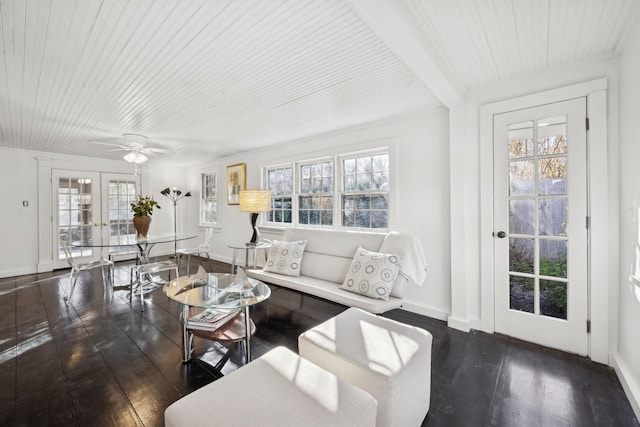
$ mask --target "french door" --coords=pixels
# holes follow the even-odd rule
[[[543,345],[583,355],[587,355],[588,345],[587,321],[588,307],[588,268],[586,136],[586,98],[579,98],[570,100],[494,115],[494,176],[495,328],[497,332]]]
[[[107,243],[111,237],[135,233],[129,204],[135,199],[138,178],[134,175],[65,170],[52,170],[52,181],[54,216],[53,238],[54,246],[54,268],[61,268],[67,266],[64,252],[59,242],[60,237],[70,241],[92,241],[101,240]],[[108,246],[103,249],[87,247],[71,247],[74,260],[90,260],[107,256]]]

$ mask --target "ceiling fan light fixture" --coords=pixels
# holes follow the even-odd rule
[[[148,157],[141,153],[137,151],[133,151],[128,153],[124,156],[124,160],[125,160],[130,163],[135,163],[137,164],[146,162],[148,159]]]

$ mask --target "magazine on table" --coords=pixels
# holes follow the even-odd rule
[[[207,309],[192,317],[188,320],[187,327],[192,328],[214,331],[235,318],[239,312],[239,310]]]

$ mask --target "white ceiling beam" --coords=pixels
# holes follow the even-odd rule
[[[402,0],[346,0],[391,51],[395,53],[433,93],[447,108],[460,103],[464,100],[463,91],[443,72],[444,64],[439,64],[434,58],[438,57],[434,50],[428,48],[424,34],[418,26],[416,21],[410,14]]]

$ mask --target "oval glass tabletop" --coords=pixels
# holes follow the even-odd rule
[[[251,306],[259,303],[269,298],[271,291],[267,285],[255,279],[249,278],[243,283],[236,280],[236,275],[221,273],[208,273],[206,279],[195,279],[191,276],[182,276],[169,282],[164,288],[164,292],[169,298],[182,304],[194,307],[231,309]]]
[[[176,234],[172,233],[160,233],[155,235],[149,235],[143,238],[139,238],[134,234],[115,236],[113,236],[108,239],[99,238],[74,241],[71,242],[71,246],[84,247],[112,247],[125,246],[148,245],[153,245],[159,243],[168,243],[196,238],[197,234],[181,233]]]

